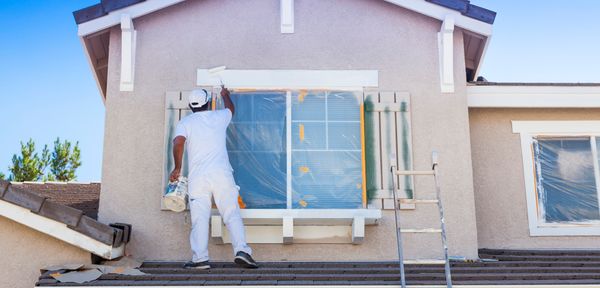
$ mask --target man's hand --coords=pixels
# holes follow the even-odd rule
[[[230,95],[230,91],[223,85],[221,87],[221,91],[220,93],[222,97],[228,96]]]
[[[170,183],[171,182],[179,181],[178,180],[181,174],[181,171],[178,169],[174,169],[171,173],[169,179]]]
[[[233,103],[231,100],[230,95],[230,91],[222,85],[221,88],[221,96],[224,102],[224,104],[225,108],[230,110],[232,114],[233,116],[235,112],[235,108]]]

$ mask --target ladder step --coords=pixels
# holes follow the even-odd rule
[[[428,264],[433,265],[442,264],[442,265],[446,263],[446,261],[441,259],[411,259],[407,260],[404,260],[404,264]]]
[[[436,204],[440,201],[436,199],[400,199],[400,203],[405,204]]]
[[[441,229],[431,228],[426,228],[424,229],[400,229],[402,233],[441,233],[442,231]]]
[[[416,171],[418,170],[400,170],[395,172],[396,175],[434,175],[434,170]]]

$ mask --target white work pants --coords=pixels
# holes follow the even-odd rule
[[[232,173],[228,171],[216,171],[212,173],[207,173],[196,179],[189,179],[188,192],[189,193],[192,228],[190,235],[190,241],[193,254],[192,261],[196,262],[209,261],[208,247],[209,233],[209,222],[212,208],[211,195],[213,196],[217,207],[229,232],[233,247],[234,255],[240,251],[252,254],[252,249],[246,244],[244,225],[241,218],[238,202],[239,189],[236,185]]]

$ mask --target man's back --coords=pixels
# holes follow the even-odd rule
[[[232,171],[227,152],[226,145],[226,131],[232,117],[231,111],[227,108],[222,110],[197,112],[187,116],[182,119],[177,126],[176,136],[184,136],[186,139],[186,147],[188,158],[189,173],[188,178],[193,179],[201,175],[215,171]]]

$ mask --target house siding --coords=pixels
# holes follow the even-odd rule
[[[119,221],[133,224],[132,242],[128,244],[128,253],[144,259],[184,260],[190,258],[189,237],[189,214],[161,211],[159,198],[162,191],[164,136],[164,99],[166,91],[190,90],[195,87],[196,69],[224,65],[232,69],[370,69],[379,70],[380,91],[408,91],[411,96],[414,169],[431,168],[431,150],[440,152],[440,169],[451,255],[477,258],[477,233],[475,219],[468,113],[465,81],[463,44],[461,30],[457,28],[455,34],[455,72],[456,92],[452,94],[440,94],[437,37],[441,22],[382,1],[355,0],[295,1],[295,34],[281,34],[278,1],[187,1],[134,20],[137,36],[135,92],[119,92],[120,30],[116,27],[111,29],[102,184],[99,219],[105,223]],[[366,227],[365,241],[362,245],[336,244],[252,245],[258,260],[394,260],[395,255],[393,212],[384,211],[380,225]],[[419,235],[405,237],[407,257],[412,258],[441,257],[440,236]],[[421,228],[439,225],[435,207],[419,207],[413,211],[402,211],[405,227]],[[432,179],[419,177],[415,182],[416,193],[423,198],[435,195]],[[231,246],[211,244],[210,251],[212,260],[231,260]]]
[[[600,109],[470,109],[470,122],[477,221],[479,244],[480,248],[549,249],[557,249],[600,248],[600,237],[587,236],[583,237],[562,236],[558,237],[542,236],[533,237],[529,236],[529,229],[520,136],[512,132],[512,121],[577,120],[600,120]]]
[[[2,260],[9,265],[2,265],[2,269],[0,269],[0,279],[3,279],[0,286],[4,287],[19,288],[33,288],[40,275],[40,268],[52,265],[58,265],[68,263],[74,263],[89,264],[91,260],[90,253],[81,249],[49,236],[31,229],[31,228],[5,218],[0,217],[0,255]],[[13,262],[14,259],[24,259],[20,261]]]

